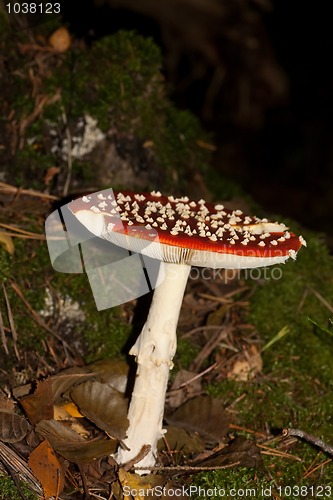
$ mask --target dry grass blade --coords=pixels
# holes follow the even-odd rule
[[[57,200],[60,199],[56,196],[45,193],[42,193],[38,191],[31,189],[27,189],[19,188],[3,182],[0,182],[0,192],[7,193],[5,194],[21,195],[21,194],[30,196],[35,197],[42,198],[48,200]]]
[[[38,480],[32,473],[26,462],[16,453],[8,446],[1,442],[0,443],[0,470],[3,469],[7,473],[11,474],[11,475],[14,480],[18,477],[22,481],[28,484],[31,489],[35,492],[41,497],[43,497],[43,490]]]
[[[68,192],[71,180],[72,170],[72,153],[71,155],[72,147],[72,139],[70,129],[68,125],[68,122],[66,114],[64,108],[62,110],[62,116],[63,122],[65,126],[67,142],[67,174],[63,190],[63,195],[64,197],[68,195]]]
[[[7,235],[25,238],[34,239],[38,239],[45,240],[46,236],[42,234],[35,233],[19,228],[13,226],[8,224],[2,223],[0,223],[0,227],[2,227],[11,231],[13,231],[10,233],[6,232]]]
[[[308,290],[316,297],[317,297],[320,302],[333,314],[333,306],[317,291],[313,288],[312,287],[308,287]]]
[[[3,319],[1,311],[0,312],[0,324],[1,338],[4,349],[6,354],[9,355],[9,351],[8,349],[6,336],[5,329],[3,321]]]
[[[260,444],[257,444],[258,447],[262,449],[262,454],[272,456],[276,456],[282,458],[286,458],[301,462],[302,460],[301,458],[291,454],[281,451],[271,447]]]
[[[261,437],[265,438],[266,436],[266,434],[261,433],[248,428],[243,427],[235,424],[230,423],[229,426],[230,429],[233,429],[241,431],[255,435],[259,437]]]
[[[315,467],[310,470],[308,470],[305,472],[303,477],[306,478],[307,478],[320,468],[326,465],[331,462],[332,462],[332,459],[328,459],[323,462],[319,464]]]
[[[199,332],[204,332],[208,330],[220,330],[222,326],[218,325],[203,325],[205,326],[201,326],[194,328],[182,335],[181,336],[182,339],[186,339]]]
[[[230,292],[222,296],[216,296],[204,293],[199,293],[198,295],[203,298],[214,301],[224,303],[229,303],[233,301],[229,300],[234,296],[249,290],[249,286],[244,286]],[[243,303],[247,304],[247,301]]]
[[[25,305],[32,315],[33,318],[39,326],[48,332],[61,342],[66,349],[74,355],[75,355],[73,350],[63,338],[59,335],[51,328],[45,322],[40,316],[32,307],[26,299],[16,283],[10,282],[13,289]]]
[[[193,361],[190,366],[190,371],[196,372],[200,367],[202,363],[206,360],[221,341],[223,339],[227,339],[229,332],[224,330],[227,330],[222,328],[224,327],[220,327],[220,331],[217,332],[206,344]]]
[[[6,289],[4,284],[2,284],[3,291],[7,309],[7,313],[10,327],[13,340],[13,344],[14,350],[17,360],[20,360],[20,357],[17,346],[17,334],[11,310],[11,308],[9,300]]]
[[[214,370],[218,365],[217,361],[207,368],[189,379],[181,384],[180,385],[177,390],[187,386],[208,373]]]

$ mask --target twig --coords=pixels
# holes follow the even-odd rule
[[[331,446],[327,444],[323,441],[315,436],[308,433],[299,429],[288,428],[283,430],[282,433],[283,436],[295,436],[301,438],[319,448],[326,453],[327,453],[333,456],[333,446]]]
[[[142,467],[134,467],[137,469],[146,469],[152,471],[161,471],[166,472],[170,471],[189,472],[195,472],[215,470],[221,470],[233,467],[240,465],[239,461],[230,464],[218,466],[219,465],[213,466],[164,466]]]
[[[180,385],[176,390],[181,389],[185,387],[203,376],[217,368],[218,364],[219,363],[215,362],[207,368],[199,373],[195,375],[186,381],[181,384]]]
[[[43,238],[45,239],[45,236],[41,234],[31,232],[5,223],[0,223],[0,227],[11,230],[11,231],[19,233],[23,235],[24,235],[38,239]],[[15,233],[14,236],[17,236]]]
[[[202,326],[196,327],[185,333],[186,334],[181,335],[181,338],[184,339],[188,338],[194,334],[199,332],[203,332],[209,330],[219,330],[221,329],[221,325],[206,325]]]
[[[151,446],[149,445],[143,445],[141,449],[137,455],[131,460],[123,466],[123,470],[126,472],[130,470],[131,468],[135,466],[135,464],[141,461],[149,452],[151,448]],[[141,468],[139,467],[134,467],[139,469]],[[150,470],[150,467],[147,468]],[[144,469],[146,468],[145,466]]]
[[[221,297],[222,296],[216,296],[204,293],[200,293],[199,296],[206,299],[224,303],[230,303],[230,299],[235,295],[237,295],[246,291],[251,287],[248,286],[243,286],[225,294]],[[236,303],[239,304],[239,302]]]
[[[0,191],[11,194],[21,194],[42,198],[49,200],[57,200],[60,198],[59,197],[40,192],[30,189],[26,189],[18,188],[9,184],[2,182],[0,182]]]
[[[205,345],[193,361],[190,366],[190,371],[196,372],[200,367],[203,362],[209,357],[212,352],[222,340],[227,338],[230,331],[230,329],[224,329],[223,326],[220,326],[220,331],[217,332]]]
[[[13,237],[17,237],[22,239],[26,239],[43,240],[43,241],[46,240],[46,236],[44,235],[37,234],[31,235],[22,234],[17,232],[11,232],[5,231],[7,232],[0,231],[0,233],[4,234],[7,236]],[[57,239],[59,240],[60,238],[58,237]],[[0,224],[1,227],[3,225],[1,224]],[[56,238],[51,238],[54,239]]]

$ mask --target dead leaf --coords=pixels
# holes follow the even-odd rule
[[[0,393],[0,411],[2,411],[10,413],[14,413],[15,405],[14,400],[9,398],[4,395]]]
[[[86,463],[92,460],[100,458],[109,455],[115,451],[117,444],[115,440],[89,440],[85,439],[79,435],[73,430],[62,423],[54,420],[43,420],[37,424],[35,428],[36,432],[42,436],[50,442],[55,451],[68,460],[77,464]]]
[[[52,376],[47,379],[51,381],[52,385],[53,402],[57,403],[61,400],[61,396],[63,395],[73,386],[86,381],[94,377],[94,373],[89,373],[87,367],[73,367],[63,370],[56,375]]]
[[[72,402],[62,404],[58,404],[54,406],[54,420],[61,421],[65,421],[67,426],[74,430],[78,434],[84,438],[89,438],[89,432],[86,427],[83,426],[80,421],[76,420],[79,418],[81,419],[85,417],[78,411],[77,406]]]
[[[183,428],[189,432],[197,432],[206,440],[211,443],[221,442],[228,431],[229,419],[220,400],[213,398],[210,396],[199,396],[186,402],[171,415],[165,418],[168,424],[171,424]]]
[[[54,408],[54,419],[57,420],[70,420],[76,418],[84,418],[84,415],[81,414],[78,409],[76,405],[72,402],[67,402],[69,403],[64,403],[55,405]]]
[[[129,365],[124,361],[120,360],[108,359],[103,359],[90,364],[86,367],[91,371],[94,372],[98,381],[107,384],[116,389],[120,392],[124,393],[126,389],[129,369]]]
[[[191,435],[187,433],[185,429],[179,427],[173,426],[166,426],[167,434],[166,432],[165,439],[169,447],[172,451],[176,450],[180,450],[184,453],[201,453],[205,449],[205,445],[203,441],[199,436],[195,434]],[[160,439],[158,443],[158,449],[167,451],[164,439]]]
[[[33,425],[37,424],[39,421],[53,418],[53,402],[52,385],[50,379],[47,379],[43,381],[38,381],[36,388],[33,394],[24,397],[20,399],[20,403],[21,403],[28,418],[30,423]]]
[[[53,167],[48,168],[44,176],[44,183],[46,186],[50,184],[53,179],[53,178],[62,170],[58,167],[53,166]]]
[[[158,486],[160,493],[160,488],[164,485],[165,479],[162,475],[150,474],[145,476],[141,476],[135,473],[126,472],[124,469],[119,469],[118,474],[118,479],[120,484],[123,491],[123,498],[129,500],[135,499],[142,500],[146,500],[147,497],[154,498],[153,489]]]
[[[18,415],[4,411],[0,411],[0,441],[8,443],[15,443],[23,440],[27,434],[31,429],[30,425],[26,419]]]
[[[59,493],[63,490],[65,478],[63,469],[54,451],[47,440],[45,440],[36,447],[30,454],[28,464],[34,474],[41,484],[43,488],[46,498],[54,497],[58,497]]]
[[[233,365],[231,369],[227,374],[227,378],[232,379],[238,381],[247,381],[253,379],[256,375],[262,371],[263,365],[262,359],[260,353],[255,345],[251,345],[249,349],[244,351],[241,356],[237,358]]]
[[[238,466],[247,467],[259,467],[262,462],[261,453],[255,442],[245,438],[242,436],[238,436],[230,442],[228,446],[211,455],[203,460],[194,463],[195,466],[212,467],[217,467],[234,464]]]
[[[12,237],[8,235],[7,235],[5,231],[0,231],[0,243],[10,255],[13,255],[15,250]]]
[[[107,434],[119,440],[125,439],[128,426],[127,411],[128,402],[120,392],[106,384],[95,381],[88,381],[74,388],[70,394],[72,399],[77,405],[82,413],[99,428],[107,432]]]

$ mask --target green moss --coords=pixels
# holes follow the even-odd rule
[[[0,473],[0,500],[22,500],[22,496],[19,493],[16,486],[10,477],[4,476]],[[37,496],[31,492],[23,482],[21,482],[20,485],[21,490],[26,500],[37,500]]]
[[[36,322],[31,313],[15,291],[12,285],[17,286],[22,293],[25,299],[35,311],[39,311],[43,307],[45,296],[45,270],[46,262],[45,255],[47,252],[43,245],[39,242],[31,242],[27,245],[27,240],[15,239],[14,243],[15,249],[14,256],[8,256],[2,248],[0,248],[0,285],[4,284],[7,294],[12,317],[17,335],[17,347],[19,352],[23,352],[32,350],[36,353],[42,354],[43,350],[43,340],[45,337],[45,332]],[[13,338],[11,334],[7,334],[7,344],[9,352],[9,356],[2,356],[2,369],[9,372],[14,367],[18,370],[26,368],[26,360],[18,362],[14,354]],[[9,316],[5,299],[1,293],[0,308],[5,326],[10,327]],[[32,253],[34,257],[31,258]]]
[[[328,384],[332,384],[333,376],[332,354],[333,350],[333,344],[331,336],[321,331],[307,318],[309,317],[319,323],[327,325],[330,312],[325,304],[325,300],[330,302],[333,292],[333,260],[321,238],[314,234],[303,231],[309,247],[301,249],[296,262],[290,261],[278,270],[270,269],[267,275],[274,277],[258,283],[252,299],[249,319],[255,325],[266,342],[284,326],[289,325],[290,333],[274,345],[274,349],[267,349],[264,355],[265,365],[273,364],[277,371],[283,366],[294,367],[304,373],[319,379]],[[289,225],[297,232],[302,231],[293,223]]]
[[[333,261],[322,239],[317,234],[301,231],[294,222],[286,222],[299,235],[303,232],[309,247],[301,249],[296,262],[292,261],[281,267],[266,269],[267,273],[262,272],[257,280],[248,280],[248,284],[254,287],[250,304],[249,321],[256,326],[265,344],[286,324],[289,328],[289,333],[262,353],[264,366],[264,375],[253,381],[241,382],[226,380],[207,387],[208,393],[223,400],[226,407],[233,405],[233,422],[243,427],[265,433],[268,425],[273,432],[289,427],[299,428],[330,443],[333,432],[333,407],[332,390],[333,370],[332,361],[333,347],[332,336],[309,321],[308,316],[327,326],[330,313],[325,301],[330,302],[333,295]],[[258,488],[256,498],[261,498],[260,493],[262,486],[273,485],[274,492],[281,498],[298,498],[302,496],[284,491],[276,488],[293,485],[311,487],[316,484],[333,486],[333,469],[326,466],[323,474],[318,472],[304,479],[304,470],[312,463],[318,452],[310,443],[299,442],[291,452],[296,456],[302,457],[302,461],[265,456],[264,462],[269,475],[248,470],[220,471],[201,475],[195,479],[195,484],[208,486],[231,485],[235,488],[241,488],[243,479],[247,478],[248,484]]]
[[[203,131],[197,118],[187,111],[177,109],[168,98],[161,72],[162,59],[159,49],[152,39],[143,37],[131,31],[120,31],[97,41],[90,47],[74,47],[65,54],[54,57],[52,68],[41,74],[40,95],[51,97],[60,92],[61,98],[52,104],[45,105],[40,116],[26,127],[25,138],[30,140],[17,153],[11,169],[12,181],[18,184],[25,184],[28,172],[34,188],[43,189],[43,177],[47,168],[62,160],[50,153],[50,142],[48,128],[57,128],[62,133],[64,111],[68,122],[71,127],[77,123],[77,119],[87,114],[98,120],[98,127],[105,132],[113,129],[125,137],[134,137],[143,143],[150,140],[154,162],[164,177],[165,190],[176,187],[180,192],[186,188],[187,181],[193,180],[194,171],[205,172],[211,157],[210,151],[199,146],[198,140],[207,140],[208,135]],[[11,66],[20,68],[20,76],[9,74],[8,78],[16,79],[10,85],[11,91],[6,98],[9,102],[10,109],[14,109],[17,123],[31,114],[36,104],[31,97],[31,81],[25,68],[30,56],[29,53],[23,56],[13,55]],[[73,162],[73,176],[90,183],[94,180],[90,164],[85,170],[82,166],[83,162]]]
[[[78,324],[76,328],[76,333],[84,339],[86,349],[85,358],[86,362],[89,363],[101,359],[118,357],[123,355],[123,351],[131,330],[130,326],[121,320],[118,307],[105,310],[98,311],[93,296],[86,274],[74,275],[64,275],[60,273],[55,278],[54,284],[62,295],[68,296],[74,301],[78,302],[85,316],[85,320],[83,324]]]
[[[178,368],[188,369],[191,363],[196,356],[199,352],[199,348],[192,343],[186,339],[179,338],[177,344],[177,350],[174,361],[176,367]]]
[[[330,498],[332,493],[333,479],[333,474],[328,472],[328,466],[325,470],[326,474],[324,478],[319,470],[308,478],[303,478],[306,467],[311,464],[316,457],[318,451],[309,449],[306,445],[299,443],[293,453],[303,458],[300,462],[290,458],[281,458],[270,456],[263,456],[263,467],[258,470],[236,467],[229,469],[201,473],[196,476],[192,484],[192,498],[201,499],[223,498],[230,499],[235,498],[239,499],[244,498],[269,499],[276,498],[296,500],[303,498]]]

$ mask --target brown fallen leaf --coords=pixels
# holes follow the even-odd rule
[[[198,396],[186,402],[170,415],[165,418],[168,424],[184,428],[190,433],[195,432],[199,433],[207,442],[212,443],[221,442],[227,433],[228,429],[229,419],[225,411],[221,401],[210,396]]]
[[[81,414],[78,409],[76,405],[72,402],[66,402],[54,405],[54,419],[57,420],[69,420],[79,418],[84,418],[84,415]]]
[[[95,381],[87,381],[74,388],[71,392],[70,395],[75,404],[78,406],[81,413],[98,427],[117,440],[125,439],[128,426],[127,411],[128,403],[123,394],[106,384]]]
[[[205,445],[203,441],[198,434],[194,434],[190,435],[185,429],[179,427],[173,426],[166,426],[167,432],[164,439],[159,440],[158,445],[159,450],[167,450],[165,440],[169,448],[173,451],[178,450],[184,453],[200,453],[205,449]]]
[[[24,439],[27,434],[31,429],[30,425],[26,419],[16,414],[4,411],[0,411],[0,441],[7,443],[15,443],[20,441]]]
[[[43,488],[46,498],[57,497],[64,487],[65,478],[64,471],[53,449],[48,441],[44,440],[32,451],[29,457],[28,464],[34,474],[41,484]]]
[[[33,394],[24,397],[20,399],[20,403],[21,403],[30,423],[33,425],[37,424],[40,421],[46,419],[53,419],[53,401],[52,384],[49,378],[45,380],[37,382],[36,388]]]
[[[44,183],[46,186],[50,184],[53,179],[53,178],[62,170],[58,167],[53,166],[53,167],[48,168],[44,176]]]
[[[217,467],[234,464],[238,466],[247,467],[259,467],[262,463],[261,453],[255,442],[248,439],[242,436],[239,436],[234,439],[225,447],[221,450],[200,461],[192,463],[196,466],[213,467]]]
[[[103,359],[89,364],[86,368],[90,371],[94,372],[97,380],[100,382],[105,383],[116,389],[120,392],[124,393],[126,389],[129,370],[129,366],[126,362],[121,360],[107,359]]]
[[[154,498],[154,488],[159,487],[159,491],[166,481],[164,477],[160,475],[149,474],[145,476],[141,476],[135,473],[126,472],[124,469],[119,469],[118,474],[118,478],[121,488],[123,495],[121,495],[120,496],[120,492],[116,490],[116,497],[121,499],[121,496],[125,499],[130,500],[134,499],[143,500],[147,497]]]
[[[7,397],[4,394],[0,393],[0,411],[4,411],[10,413],[14,413],[15,405],[15,404],[14,400]]]
[[[62,423],[54,420],[43,420],[36,425],[35,429],[38,434],[49,441],[55,451],[68,460],[77,464],[87,463],[93,460],[109,455],[115,451],[117,446],[117,442],[111,439],[105,440],[88,440],[79,435],[73,430]]]
[[[62,397],[70,388],[94,377],[95,373],[88,372],[88,367],[73,367],[63,370],[56,375],[50,377],[46,380],[50,380],[52,384],[53,402],[56,403],[60,401]]]
[[[227,374],[227,378],[232,379],[238,381],[247,381],[253,379],[256,375],[262,371],[263,365],[262,359],[260,353],[255,345],[251,345],[248,349],[243,352],[235,361],[230,370]]]

